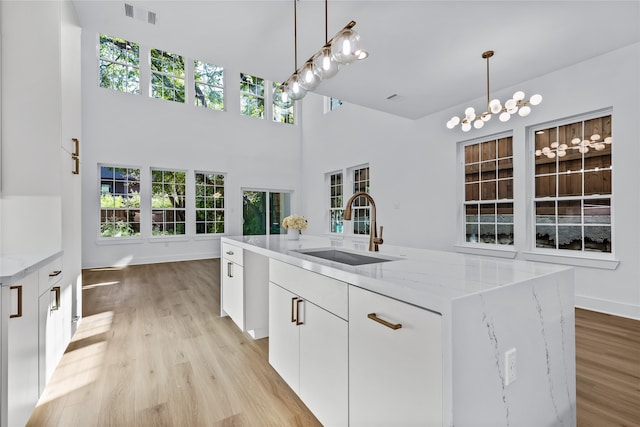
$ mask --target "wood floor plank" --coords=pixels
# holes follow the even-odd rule
[[[239,330],[230,319],[220,317],[219,259],[134,266],[118,269],[83,270],[83,320],[27,426],[47,427],[160,426],[202,427],[209,426],[317,426],[321,425],[268,363],[268,339],[254,340]]]
[[[230,319],[219,317],[220,260],[201,260],[83,271],[83,320],[27,426],[48,427],[157,426],[206,427],[317,426],[321,425],[268,363],[268,339],[254,340],[240,331]],[[576,308],[576,347],[577,421],[578,427],[640,427],[640,322]]]

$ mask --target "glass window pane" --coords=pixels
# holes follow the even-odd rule
[[[466,201],[470,201],[479,200],[480,198],[480,184],[476,183],[474,184],[466,184],[465,187],[465,199]]]
[[[496,228],[497,228],[497,243],[504,245],[514,245],[514,228],[513,224],[498,224]]]
[[[579,200],[573,200],[571,201],[558,201],[558,224],[582,224],[582,202]]]
[[[488,141],[480,144],[480,160],[483,161],[491,160],[495,160],[497,152],[496,141]]]
[[[555,224],[556,222],[555,202],[550,201],[548,202],[536,202],[536,224]]]
[[[583,177],[581,173],[572,173],[568,174],[558,174],[558,197],[573,196],[582,196],[582,179]]]
[[[582,251],[582,227],[578,226],[558,226],[558,248],[561,249],[573,250]]]
[[[608,195],[612,193],[612,186],[611,182],[612,174],[612,170],[599,170],[601,171],[585,172],[584,177],[584,195]]]
[[[480,204],[480,223],[495,223],[496,221],[495,204]]]
[[[513,156],[512,145],[512,138],[510,137],[505,137],[507,138],[502,138],[498,140],[498,158],[504,158],[511,157]]]
[[[472,163],[476,163],[480,161],[480,154],[479,144],[475,144],[471,145],[467,145],[465,148],[465,163],[467,164]]]
[[[506,178],[513,177],[513,162],[512,158],[507,158],[509,159],[503,159],[498,161],[498,178]]]
[[[480,180],[479,169],[480,169],[479,164],[475,163],[475,164],[466,165],[465,168],[465,182],[476,182]]]
[[[536,225],[536,248],[547,248],[556,249],[556,230],[555,226],[541,225]]]
[[[481,170],[481,180],[485,181],[490,180],[495,180],[496,178],[496,163],[497,162],[494,161],[490,162],[484,162],[480,164]]]
[[[497,223],[513,223],[513,203],[498,203],[497,206]]]
[[[475,205],[467,205],[465,206],[465,210],[466,222],[469,223],[473,223],[478,222],[479,217],[478,214],[478,205],[473,204]]]
[[[556,197],[556,175],[551,175],[549,176],[541,176],[535,178],[535,197]]]
[[[585,226],[584,231],[584,239],[585,251],[591,251],[609,253],[611,252],[611,226]]]
[[[480,224],[480,229],[479,242],[484,243],[492,243],[490,244],[496,243],[496,234],[495,230],[496,226],[494,222],[494,224]]]
[[[606,199],[600,199],[596,200],[584,200],[584,220],[585,224],[611,224],[611,213],[610,200]]]
[[[481,185],[481,199],[484,200],[495,200],[496,198],[496,182],[494,181],[490,181],[488,182],[482,182]]]
[[[478,241],[479,228],[478,224],[467,224],[466,227],[466,242],[477,243]]]
[[[498,181],[498,199],[513,199],[513,179],[504,179]]]

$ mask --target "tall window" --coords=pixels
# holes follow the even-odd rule
[[[116,238],[140,235],[140,169],[111,166],[100,166],[100,236],[108,238]]]
[[[224,91],[223,68],[200,61],[194,61],[195,98],[195,105],[216,110],[224,110]]]
[[[329,183],[330,205],[329,216],[330,214],[330,232],[335,233],[343,233],[343,173],[341,172],[329,174]]]
[[[369,234],[370,224],[370,203],[365,197],[358,197],[353,203],[352,217],[353,223],[353,234]],[[370,189],[369,174],[369,166],[365,167],[359,168],[353,170],[353,193],[361,191],[369,193]]]
[[[185,185],[186,173],[183,171],[151,169],[152,184],[152,235],[156,236],[165,235],[184,235],[186,232],[185,228],[186,220],[185,191]]]
[[[612,232],[611,217],[612,195],[612,115],[607,115],[602,117],[590,118],[570,123],[541,129],[534,129],[535,141],[535,246],[539,248],[558,249],[582,252],[593,252],[612,253]]]
[[[195,172],[195,192],[196,234],[215,234],[224,233],[225,229],[224,198],[224,175],[212,172]]]
[[[170,53],[157,49],[151,48],[151,97],[185,103],[185,70],[184,61],[182,56]]]
[[[122,39],[100,34],[99,51],[99,86],[117,90],[123,92],[137,94],[140,92],[139,66],[139,45]]]
[[[294,107],[293,103],[289,108],[282,108],[274,102],[273,105],[273,121],[276,122],[291,124],[294,124]],[[275,91],[281,84],[277,82],[273,82],[273,91]]]
[[[464,148],[465,197],[464,201],[465,219],[465,240],[469,243],[484,243],[506,245],[513,245],[514,241],[513,208],[513,165],[512,136],[497,139],[467,144]]]
[[[252,117],[264,118],[264,114],[265,102],[264,98],[265,94],[264,79],[254,76],[242,73],[240,75],[240,102],[241,114]]]

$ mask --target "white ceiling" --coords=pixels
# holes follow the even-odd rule
[[[528,80],[640,41],[640,1],[400,1],[328,0],[329,39],[349,21],[354,20],[364,48],[371,54],[368,59],[343,67],[336,77],[321,84],[314,92],[343,99],[348,102],[412,119],[418,118],[486,96],[486,62],[480,57],[483,51],[491,49],[496,52],[491,61],[491,91],[495,91],[524,83]],[[83,27],[263,77],[273,81],[283,81],[294,71],[293,0],[225,1],[126,1],[137,7],[157,12],[157,26],[126,17],[122,0],[74,0],[77,15]],[[297,0],[298,67],[325,43],[324,0]],[[393,100],[385,99],[392,94],[400,95]]]

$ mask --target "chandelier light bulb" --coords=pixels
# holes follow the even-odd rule
[[[514,93],[513,98],[515,101],[519,101],[523,100],[525,96],[524,92],[520,91],[518,91]]]
[[[542,153],[546,155],[551,151],[549,147],[544,147],[541,151]]]
[[[481,115],[481,119],[486,122],[487,120],[488,122],[491,118],[491,114],[490,112],[486,112]]]
[[[360,45],[360,38],[359,34],[350,28],[345,28],[332,40],[331,49],[334,58],[338,63],[345,64],[349,64],[359,59],[362,52]]]
[[[338,73],[339,69],[339,64],[333,59],[330,47],[326,46],[321,49],[321,51],[314,57],[314,62],[318,76],[322,79],[329,79],[333,77]]]
[[[499,100],[497,99],[495,99],[490,102],[489,106],[491,113],[495,114],[501,111],[502,110],[502,106]]]
[[[595,149],[598,151],[601,151],[605,149],[605,144],[601,143],[599,143],[595,145]]]
[[[480,119],[478,119],[474,121],[474,128],[479,129],[483,127],[484,125],[484,121]]]
[[[453,129],[456,125],[453,121],[453,119],[450,119],[447,123],[446,125],[448,129]]]
[[[547,153],[547,157],[550,159],[552,159],[556,157],[556,154],[554,152],[550,151],[551,152]]]
[[[293,105],[293,101],[290,98],[288,88],[286,85],[282,84],[275,89],[273,93],[273,99],[275,104],[279,107],[285,109],[289,108]]]
[[[535,106],[540,104],[542,101],[542,96],[539,94],[534,94],[530,99],[530,104]]]
[[[576,137],[571,140],[571,144],[576,145],[580,143],[581,142],[580,138]]]
[[[557,153],[558,157],[562,157],[566,156],[567,152],[563,150],[559,150]]]
[[[300,73],[301,79],[299,79],[299,84],[307,91],[313,90],[321,83],[321,79],[317,72],[317,68],[313,62],[308,62],[301,68]]]
[[[558,148],[559,144],[558,142],[552,142],[550,145],[550,147],[556,149],[554,148]]]
[[[589,152],[589,147],[587,146],[582,146],[578,148],[579,152],[583,154],[585,154]]]
[[[531,108],[528,106],[524,106],[519,109],[518,113],[521,117],[525,117],[529,115],[531,111]]]
[[[464,132],[468,132],[471,128],[471,124],[468,122],[466,122],[462,124],[461,128]]]
[[[517,101],[513,99],[510,99],[505,102],[505,108],[508,110],[512,109],[517,106]]]
[[[541,156],[542,155],[542,151],[539,149],[535,151],[535,155],[537,156]]]
[[[602,135],[600,135],[596,133],[597,134],[593,134],[590,138],[592,141],[596,141],[600,140],[601,136]]]
[[[307,91],[300,85],[299,79],[299,75],[297,73],[293,75],[288,83],[288,94],[289,98],[295,101],[301,99],[305,96]]]
[[[613,143],[612,142],[612,137],[608,136],[610,137],[606,137],[604,140],[604,143],[609,144]]]
[[[507,122],[510,118],[511,117],[510,113],[505,111],[500,114],[499,119],[502,122]]]
[[[563,144],[565,143],[558,145],[558,150],[562,150],[563,151],[568,149],[568,148],[567,144]]]

